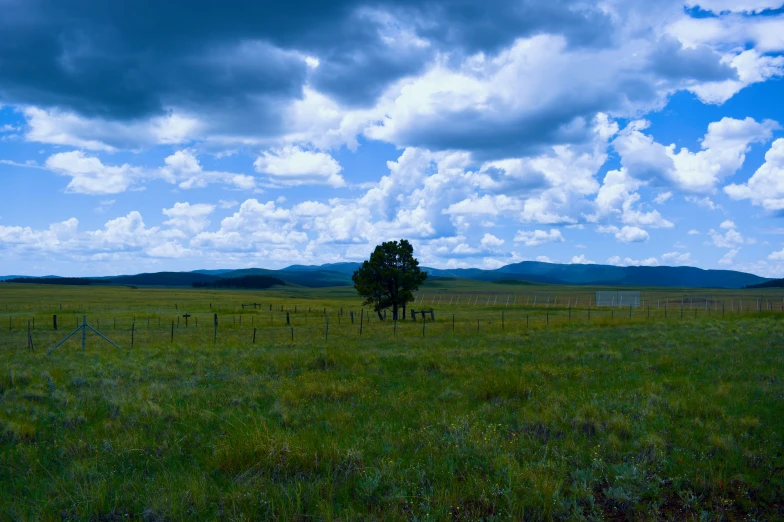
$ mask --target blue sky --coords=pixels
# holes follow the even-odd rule
[[[105,3],[7,0],[0,29],[0,274],[98,275],[206,268],[266,267],[362,260],[382,240],[411,239],[421,262],[429,266],[492,268],[523,260],[630,265],[681,265],[738,270],[784,278],[784,0],[659,0],[610,0],[588,3],[563,0],[474,0],[290,2],[275,7],[228,1]]]

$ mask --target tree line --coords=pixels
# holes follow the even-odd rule
[[[282,280],[274,277],[257,275],[250,275],[236,278],[220,278],[214,281],[208,282],[193,282],[192,285],[195,288],[226,288],[249,289],[266,289],[275,286],[285,286],[286,283]]]

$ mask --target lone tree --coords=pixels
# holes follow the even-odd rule
[[[406,304],[413,299],[413,293],[425,280],[428,275],[420,270],[418,261],[413,256],[413,246],[406,240],[385,242],[376,247],[369,260],[363,262],[362,266],[354,272],[352,278],[355,288],[360,295],[365,298],[364,305],[373,305],[379,317],[383,321],[382,309],[392,308],[393,318],[398,320],[398,310],[402,308],[403,314],[402,319],[406,318]]]

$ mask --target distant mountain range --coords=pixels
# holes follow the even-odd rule
[[[625,267],[591,264],[561,264],[526,261],[504,266],[494,270],[485,270],[476,268],[458,269],[441,269],[422,267],[430,276],[471,279],[491,282],[502,281],[509,283],[516,281],[549,284],[624,286],[688,287],[707,288],[740,288],[767,283],[770,279],[747,273],[727,270],[707,270],[691,267],[641,267],[637,266]],[[164,272],[90,278],[95,280],[95,284],[115,284],[145,286],[191,286],[195,284],[213,284],[219,279],[259,276],[277,278],[288,284],[312,287],[346,286],[352,284],[351,276],[361,263],[344,262],[320,265],[294,265],[278,270],[255,268],[232,270],[198,270],[190,272]],[[0,281],[8,279],[27,276],[0,276]],[[51,279],[57,276],[44,276]]]

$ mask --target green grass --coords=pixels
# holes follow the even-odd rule
[[[423,338],[421,322],[384,323],[375,318],[351,325],[348,310],[359,310],[357,299],[341,289],[258,292],[107,288],[58,288],[0,284],[0,513],[8,519],[172,520],[176,519],[461,520],[772,520],[784,518],[784,314],[777,312],[713,315],[703,311],[649,316],[643,311],[594,311],[589,323],[586,311],[546,308],[440,305]],[[123,346],[122,352],[90,335],[85,352],[74,339],[47,356],[43,352],[71,329],[82,315]],[[171,342],[171,322],[185,309],[199,318],[199,327],[179,325]],[[35,317],[34,352],[26,350],[27,320]],[[210,302],[219,315],[218,341],[213,343]],[[280,305],[289,308],[296,338],[292,341]],[[279,311],[244,309],[237,305],[256,301]],[[325,341],[324,307],[330,318],[329,340]],[[50,329],[54,312],[62,322],[58,333]],[[497,285],[475,286],[491,295]],[[134,326],[134,348],[129,347],[131,322]],[[536,289],[565,294],[567,288]]]

